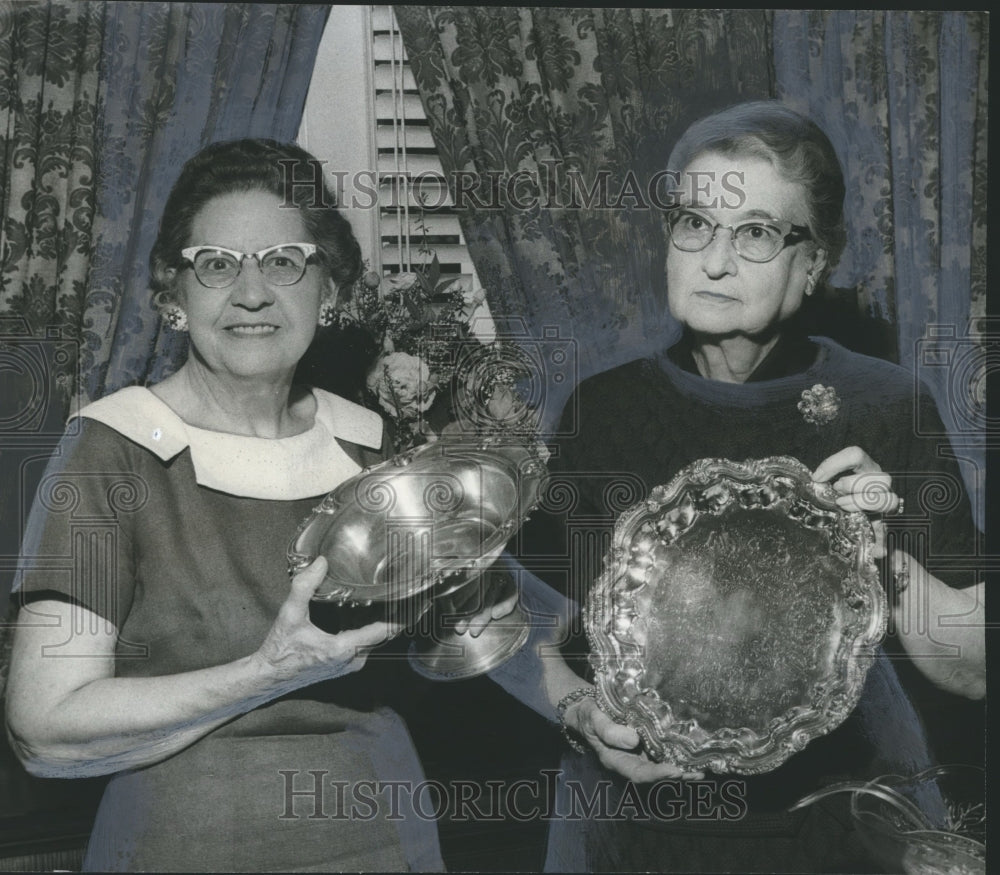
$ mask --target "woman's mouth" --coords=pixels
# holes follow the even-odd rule
[[[704,290],[695,291],[695,296],[705,300],[721,303],[726,303],[739,301],[736,297],[717,292],[715,292]]]
[[[272,334],[278,330],[277,326],[269,324],[256,324],[252,325],[236,325],[227,327],[226,330],[234,335],[250,337],[253,336],[264,336]]]

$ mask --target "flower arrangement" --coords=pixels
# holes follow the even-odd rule
[[[340,327],[362,327],[373,336],[379,352],[367,375],[365,399],[369,406],[389,416],[394,426],[394,442],[397,453],[435,439],[442,433],[481,433],[523,424],[532,414],[516,384],[527,376],[513,345],[502,341],[480,339],[473,330],[472,317],[486,299],[483,290],[473,291],[462,278],[443,275],[436,256],[418,271],[382,276],[370,270],[356,284],[350,302],[339,310],[337,317]]]

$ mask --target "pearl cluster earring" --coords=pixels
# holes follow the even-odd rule
[[[321,305],[318,318],[318,324],[322,327],[327,327],[334,324],[336,316],[337,310],[333,302],[327,301]]]
[[[170,305],[164,309],[162,317],[167,327],[175,331],[184,332],[188,331],[188,322],[186,312],[180,307],[176,305]]]
[[[812,294],[816,285],[817,279],[813,270],[808,270],[806,277],[806,284],[804,292],[807,296]]]

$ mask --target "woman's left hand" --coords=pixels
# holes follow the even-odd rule
[[[902,501],[892,488],[892,478],[861,448],[852,446],[838,452],[821,462],[812,475],[814,482],[831,482],[832,487],[839,494],[835,502],[847,511],[859,511],[871,514],[888,514],[897,511]]]
[[[837,495],[835,500],[838,506],[849,511],[858,511],[873,515],[882,515],[897,512],[903,503],[892,487],[892,479],[861,447],[851,446],[832,455],[823,461],[811,475],[814,482],[830,482]],[[884,525],[880,519],[873,522],[876,538],[874,558],[883,558],[885,554]]]
[[[705,777],[702,771],[687,769],[668,761],[656,762],[650,759],[643,750],[638,732],[631,726],[619,724],[601,710],[593,696],[586,696],[566,707],[564,715],[565,724],[584,740],[595,752],[602,765],[631,781],[639,783],[650,783],[663,780],[700,780]]]

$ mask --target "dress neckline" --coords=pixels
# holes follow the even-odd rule
[[[362,468],[340,445],[339,440],[374,448],[381,446],[382,421],[378,414],[333,394],[313,388],[316,410],[312,427],[294,436],[272,438],[249,436],[213,431],[186,424],[171,407],[145,387],[128,387],[83,408],[77,416],[99,421],[168,463],[185,450],[189,450],[197,484],[242,497],[288,500],[325,494]]]

